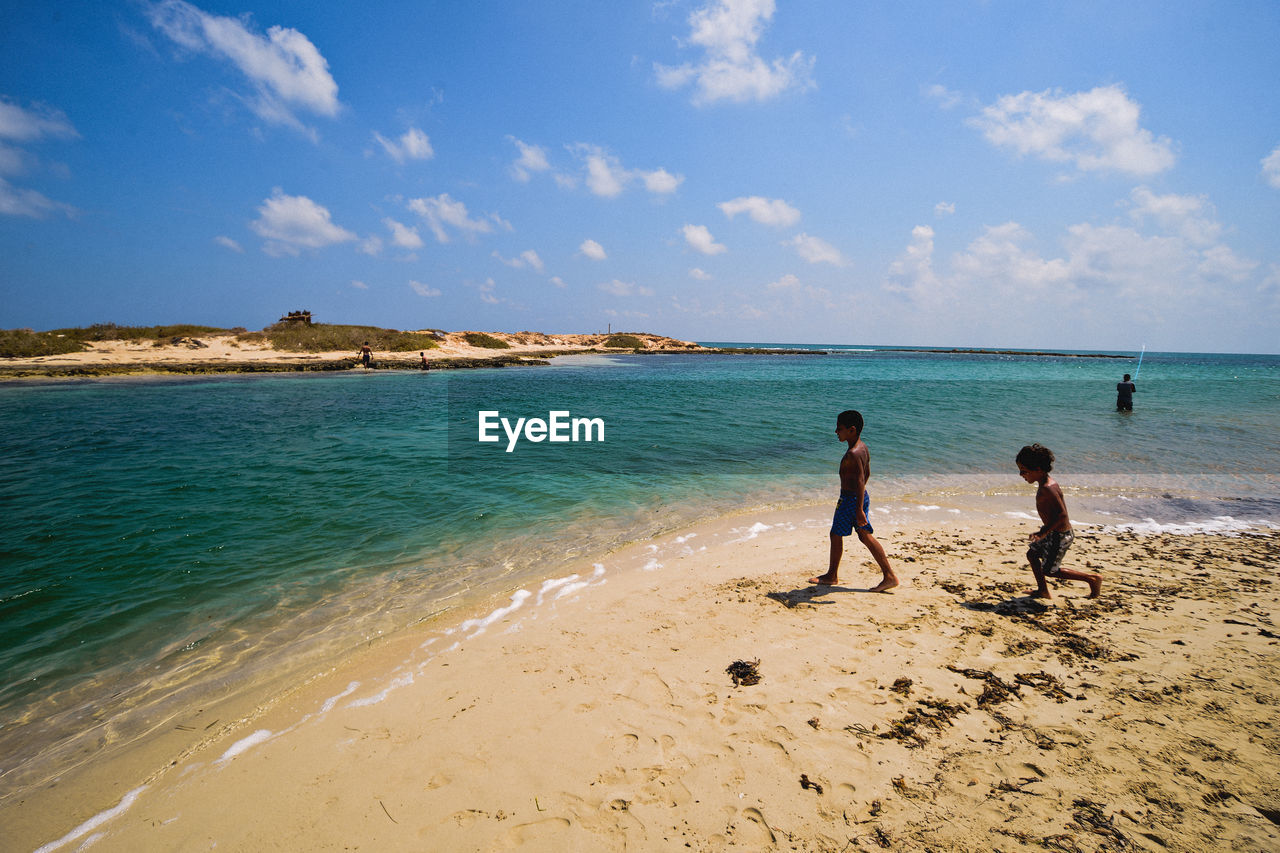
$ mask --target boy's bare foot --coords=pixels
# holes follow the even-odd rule
[[[869,591],[873,592],[885,592],[899,585],[899,581],[895,578],[888,578],[883,580]]]
[[[1094,599],[1099,597],[1102,584],[1102,579],[1100,575],[1093,575],[1088,581],[1090,589],[1090,594],[1087,598]]]
[[[1051,594],[1047,591],[1031,590],[1026,593],[1027,597],[1043,599],[1051,599]]]
[[[838,579],[832,576],[828,573],[814,578],[809,578],[809,583],[815,585],[831,586],[838,583]]]

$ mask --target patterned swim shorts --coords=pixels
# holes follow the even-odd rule
[[[855,527],[856,515],[856,503],[854,494],[842,491],[834,515],[830,532],[841,537],[852,535]],[[868,533],[874,532],[869,519],[869,492],[863,490],[863,513],[867,520],[867,524],[856,529]]]
[[[1074,540],[1073,530],[1065,531],[1051,531],[1042,538],[1032,543],[1028,553],[1040,559],[1043,573],[1047,576],[1057,576],[1061,569],[1061,563],[1063,556]]]

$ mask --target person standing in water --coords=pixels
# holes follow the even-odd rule
[[[1117,411],[1132,411],[1133,407],[1133,401],[1132,396],[1136,389],[1136,385],[1130,380],[1130,375],[1126,373],[1121,382],[1117,384],[1116,388],[1117,392],[1117,398],[1116,405]]]

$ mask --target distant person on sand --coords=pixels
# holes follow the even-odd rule
[[[1126,373],[1123,378],[1123,382],[1117,383],[1116,389],[1117,391],[1117,398],[1116,405],[1117,411],[1132,411],[1133,407],[1133,401],[1132,396],[1136,389],[1136,385],[1130,380],[1130,375]]]
[[[424,351],[420,351],[421,365],[421,370],[430,370],[430,362],[426,357]]]
[[[360,350],[360,357],[364,367],[368,368],[370,366],[372,351],[367,341],[362,346]]]
[[[882,581],[870,590],[883,593],[897,586],[899,582],[890,565],[884,549],[873,535],[873,529],[867,516],[869,509],[869,495],[865,488],[869,473],[869,450],[860,438],[864,423],[862,415],[858,411],[848,410],[837,416],[836,435],[839,440],[848,443],[848,449],[842,458],[839,467],[841,494],[836,508],[830,533],[830,562],[827,574],[809,579],[811,584],[830,586],[838,583],[838,570],[843,551],[843,538],[856,530],[858,538],[869,550],[882,572]]]
[[[1054,455],[1049,449],[1037,444],[1022,447],[1015,458],[1020,475],[1027,483],[1037,483],[1036,506],[1043,526],[1031,536],[1027,557],[1037,584],[1037,589],[1028,593],[1033,598],[1052,598],[1047,585],[1047,577],[1084,581],[1090,586],[1090,598],[1098,598],[1103,578],[1098,574],[1075,571],[1061,567],[1062,558],[1074,539],[1073,532],[1061,488],[1049,475],[1054,461]]]

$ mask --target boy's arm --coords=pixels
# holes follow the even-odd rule
[[[865,483],[868,477],[866,457],[852,450],[847,457],[849,463],[847,478],[842,467],[842,489],[853,494],[855,501],[855,526],[860,527],[866,526],[868,522],[863,507],[863,494],[865,490]]]

